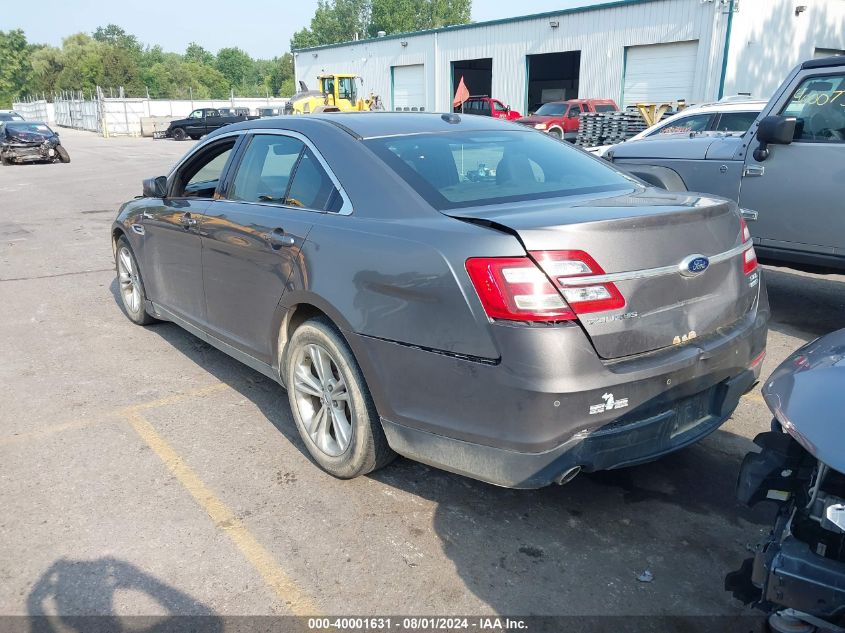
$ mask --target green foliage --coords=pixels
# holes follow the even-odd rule
[[[9,107],[12,99],[27,83],[31,70],[29,58],[31,50],[28,45],[23,31],[18,29],[6,32],[0,31],[0,107]]]
[[[133,35],[115,24],[97,28],[92,35],[78,33],[65,38],[60,47],[28,44],[22,30],[0,31],[0,107],[8,107],[13,99],[19,96],[44,93],[48,95],[64,91],[83,91],[86,95],[93,94],[98,85],[107,91],[123,87],[126,95],[159,98],[225,98],[233,91],[240,96],[289,96],[293,94],[293,56],[288,52],[272,59],[254,60],[240,48],[223,48],[215,55],[196,43],[191,43],[183,54],[164,51],[160,46],[145,46]]]
[[[472,0],[319,0],[317,8],[309,26],[295,33],[291,40],[291,48],[296,49],[355,40],[356,38],[375,37],[380,30],[389,33],[408,32],[470,22]]]

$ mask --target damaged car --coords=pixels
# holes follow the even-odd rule
[[[744,459],[738,483],[738,498],[750,506],[767,500],[779,506],[775,524],[764,543],[757,547],[755,556],[746,560],[741,569],[728,575],[725,586],[736,598],[770,613],[769,624],[774,631],[840,630],[845,624],[845,434],[842,429],[845,418],[845,330],[840,330],[803,346],[777,368],[763,388],[763,396],[774,417],[771,431],[758,435],[755,442],[763,451],[748,454]]]
[[[44,123],[27,121],[8,121],[0,123],[0,161],[4,165],[10,165],[15,163],[38,162],[55,162],[70,163],[70,157],[66,149],[61,145],[59,135]]]

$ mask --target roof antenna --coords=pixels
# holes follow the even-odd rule
[[[462,121],[459,115],[455,113],[446,113],[441,115],[441,119],[450,124],[458,124]]]

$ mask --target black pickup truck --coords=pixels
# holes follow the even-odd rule
[[[221,114],[219,110],[211,108],[201,108],[194,110],[187,118],[171,121],[165,132],[155,135],[160,138],[172,138],[180,141],[189,138],[196,140],[205,135],[226,125],[258,118],[257,116],[243,115],[234,116]]]

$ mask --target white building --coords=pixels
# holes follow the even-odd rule
[[[727,95],[748,94],[755,98],[768,98],[790,69],[800,61],[845,51],[845,0],[622,0],[572,9],[404,34],[390,34],[377,38],[295,51],[295,77],[316,88],[316,76],[325,73],[356,73],[364,79],[364,92],[381,95],[387,109],[449,111],[456,87],[462,75],[471,94],[491,95],[523,113],[546,101],[569,98],[611,98],[624,105],[640,102],[670,102],[685,98],[690,104],[711,101]]]

